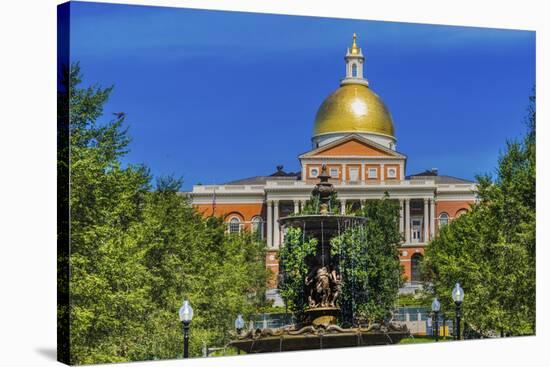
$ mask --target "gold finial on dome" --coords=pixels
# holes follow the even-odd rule
[[[357,38],[356,33],[353,33],[353,40],[352,47],[350,49],[350,53],[353,54],[359,54],[359,48],[357,47],[356,40]]]

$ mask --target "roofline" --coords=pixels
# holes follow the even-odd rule
[[[407,159],[406,155],[400,152],[389,149],[378,143],[372,140],[362,136],[355,132],[340,138],[320,147],[308,151],[303,153],[298,156],[299,159],[303,158],[307,158],[316,152],[320,152],[347,141],[351,140],[355,138],[359,140],[374,146],[376,148],[378,148],[390,154],[401,156],[395,158],[402,158]]]
[[[311,139],[312,140],[317,137],[323,136],[325,135],[340,134],[344,133],[351,134],[370,134],[377,135],[385,137],[390,138],[394,141],[398,140],[394,137],[396,136],[377,132],[367,131],[360,132],[358,131],[342,130],[340,131],[326,132],[324,133],[314,134]]]
[[[468,182],[466,183],[477,184],[475,181],[471,181],[471,180],[458,177],[450,175],[432,175],[432,176],[417,174],[412,174],[404,177],[407,179],[410,179],[410,177],[447,177],[463,181],[464,181]]]

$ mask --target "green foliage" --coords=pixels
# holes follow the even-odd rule
[[[278,253],[279,261],[282,267],[281,271],[282,277],[279,283],[280,296],[284,299],[288,308],[295,316],[299,321],[303,321],[303,313],[307,306],[307,301],[305,285],[305,279],[309,271],[308,263],[310,259],[315,256],[318,241],[314,238],[306,238],[303,232],[300,228],[289,228],[285,235],[284,242]]]
[[[224,236],[225,226],[220,218],[204,219],[178,192],[182,181],[172,177],[158,178],[156,190],[152,189],[149,171],[143,166],[121,166],[120,159],[127,151],[130,140],[123,126],[124,114],[117,114],[112,121],[98,122],[112,89],[94,86],[82,88],[79,68],[77,63],[70,71],[70,138],[71,142],[70,179],[71,248],[70,259],[70,332],[71,364],[86,364],[174,358],[181,354],[183,338],[177,312],[184,298],[189,299],[196,312],[191,329],[190,356],[200,356],[203,341],[210,345],[222,345],[227,342],[236,314],[251,315],[262,305],[267,275],[264,262],[265,245],[247,232],[238,236]]]
[[[464,318],[474,330],[484,335],[498,334],[502,331],[516,336],[535,333],[535,292],[536,190],[535,98],[531,97],[528,120],[529,131],[523,141],[509,141],[504,154],[499,159],[496,179],[487,175],[478,177],[478,193],[480,201],[471,210],[440,230],[438,237],[431,242],[426,252],[423,267],[426,278],[433,283],[431,291],[439,295],[443,309],[452,310],[451,290],[455,282],[460,281],[466,295],[463,305]]]
[[[312,194],[309,200],[305,204],[300,214],[303,215],[315,215],[320,213],[320,202],[319,195],[314,195]],[[328,214],[340,214],[340,208],[341,204],[339,200],[336,192],[332,192],[329,198],[328,207]]]
[[[397,303],[398,303],[398,306],[409,306],[426,307],[430,308],[433,297],[425,292],[420,292],[413,294],[403,294],[399,295]]]
[[[399,206],[386,195],[382,200],[368,200],[359,215],[369,218],[365,226],[348,228],[342,235],[331,239],[331,255],[338,259],[343,281],[341,298],[342,318],[341,322],[345,325],[359,323],[370,323],[382,321],[389,316],[396,303],[398,290],[402,283],[401,270],[398,254],[398,249],[401,238],[398,227],[399,213]]]

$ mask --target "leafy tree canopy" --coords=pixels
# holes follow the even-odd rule
[[[485,175],[477,178],[479,203],[473,206],[470,212],[459,217],[443,228],[427,248],[423,266],[426,279],[431,282],[431,292],[439,295],[443,310],[452,310],[451,290],[456,282],[460,282],[466,294],[463,305],[464,319],[475,330],[485,335],[492,335],[502,332],[513,335],[531,334],[535,332],[535,270],[536,255],[535,251],[536,235],[536,169],[535,96],[531,96],[527,119],[528,132],[522,140],[508,141],[504,152],[499,159],[495,177]]]
[[[60,103],[69,102],[70,162],[61,156],[58,165],[70,165],[70,193],[71,243],[69,260],[70,272],[70,364],[89,364],[171,358],[181,355],[183,338],[177,312],[184,298],[189,299],[195,310],[191,331],[190,356],[200,355],[203,344],[220,346],[227,342],[234,319],[239,312],[246,317],[262,305],[267,275],[264,262],[265,245],[249,234],[226,236],[224,222],[219,218],[205,218],[192,207],[186,198],[178,193],[182,180],[172,177],[160,177],[154,191],[148,169],[140,165],[122,165],[120,159],[129,149],[130,138],[124,125],[125,115],[119,112],[108,122],[99,122],[104,113],[103,108],[113,89],[96,86],[82,87],[79,64],[74,64],[65,80],[67,93],[59,94]],[[68,311],[60,305],[60,315]]]

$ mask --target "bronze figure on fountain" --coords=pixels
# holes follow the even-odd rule
[[[308,305],[310,309],[321,307],[325,308],[327,307],[336,308],[336,301],[340,292],[341,284],[341,278],[339,273],[335,264],[327,265],[320,263],[312,267],[305,279],[305,284],[307,288],[308,300]]]

